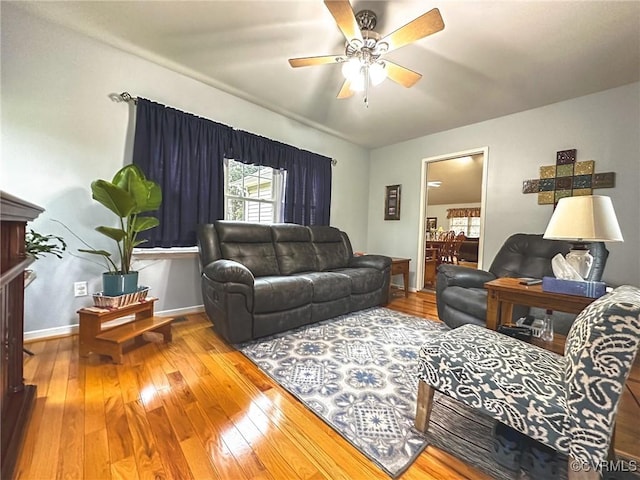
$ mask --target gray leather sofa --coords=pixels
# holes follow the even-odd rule
[[[292,224],[265,225],[230,221],[217,221],[212,224],[203,224],[198,227],[198,243],[202,273],[201,282],[205,310],[216,332],[230,343],[239,343],[330,318],[350,312],[388,303],[391,259],[380,255],[354,256],[348,235],[334,227],[324,226],[309,227]]]

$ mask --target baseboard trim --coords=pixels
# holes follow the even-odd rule
[[[36,330],[24,333],[24,343],[28,343],[38,341],[66,337],[73,335],[78,334],[79,326],[78,324],[69,325],[44,329]],[[205,312],[203,304],[195,306],[185,307],[180,308],[160,311],[155,312],[155,315],[163,317],[170,316],[179,316]],[[124,317],[108,324],[111,326],[115,326],[130,319],[132,317]]]

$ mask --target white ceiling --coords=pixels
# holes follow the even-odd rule
[[[414,87],[407,89],[388,80],[370,92],[370,106],[366,109],[359,94],[347,100],[336,100],[342,81],[339,65],[324,65],[291,69],[288,58],[344,53],[344,39],[321,0],[273,1],[234,1],[179,1],[75,1],[15,2],[22,8],[146,58],[272,110],[371,149],[599,91],[640,80],[640,2],[584,1],[399,1],[353,1],[354,11],[369,8],[379,15],[376,30],[384,36],[435,6],[440,10],[446,29],[388,54],[388,59],[424,75]],[[144,97],[144,91],[129,92]]]
[[[427,182],[437,181],[442,182],[438,188],[428,187],[428,205],[466,204],[481,203],[483,160],[483,155],[474,155],[432,162],[428,163],[427,174]]]

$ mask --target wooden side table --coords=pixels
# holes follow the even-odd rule
[[[139,344],[141,335],[146,332],[151,331],[157,332],[163,335],[165,343],[172,341],[171,324],[173,317],[154,317],[154,303],[158,298],[149,298],[140,302],[117,308],[87,307],[79,310],[79,355],[84,358],[91,352],[110,356],[115,363],[122,364],[122,346],[127,341],[133,339]],[[130,315],[134,315],[133,319],[125,323],[109,328],[103,328],[101,324]]]
[[[596,299],[588,297],[549,292],[543,292],[541,284],[528,286],[520,284],[518,278],[499,278],[484,284],[488,291],[487,300],[487,327],[496,331],[499,325],[511,323],[514,305],[522,305],[578,314]],[[532,343],[559,353],[563,352],[566,337],[554,333],[554,339],[552,343],[534,339]]]
[[[425,249],[425,257],[424,280],[424,287],[435,288],[436,284],[436,280],[438,261],[439,252],[438,248],[431,248],[429,247]]]
[[[391,275],[403,274],[403,284],[405,297],[408,297],[409,275],[409,265],[410,259],[406,258],[392,258]]]

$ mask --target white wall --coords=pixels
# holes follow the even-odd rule
[[[487,267],[506,238],[514,232],[543,233],[552,213],[552,205],[538,205],[536,195],[521,193],[523,180],[538,178],[540,166],[555,164],[556,151],[577,148],[577,160],[595,160],[595,172],[616,172],[616,188],[594,190],[595,194],[611,196],[626,242],[606,244],[610,252],[603,280],[615,285],[626,284],[640,285],[640,188],[640,82],[629,85],[456,129],[427,136],[372,151],[370,172],[368,239],[367,251],[412,258],[411,286],[415,288],[415,263],[418,250],[418,238],[421,159],[488,146],[488,187],[486,205],[484,260]],[[384,185],[402,184],[402,215],[400,221],[383,221]]]
[[[331,223],[349,233],[355,250],[364,250],[366,243],[368,184],[368,150],[301,124],[177,73],[27,14],[14,5],[3,3],[1,23],[2,111],[2,156],[0,188],[45,208],[46,212],[32,224],[39,233],[62,234],[74,250],[82,245],[50,219],[59,219],[96,247],[113,248],[110,242],[92,230],[94,226],[115,222],[105,208],[91,200],[89,185],[96,178],[110,178],[124,164],[130,162],[130,124],[133,107],[111,101],[107,95],[125,91],[244,130],[338,159],[333,178]],[[91,292],[101,290],[100,275],[103,268],[66,254],[63,260],[44,258],[34,263],[38,278],[26,291],[25,330],[29,332],[77,324],[76,310],[91,303],[90,297],[74,299],[72,285],[76,281],[87,280]],[[151,294],[160,298],[156,308],[161,312],[202,304],[197,259],[192,257],[186,260],[144,261],[150,266],[141,272],[141,280],[152,287]]]

